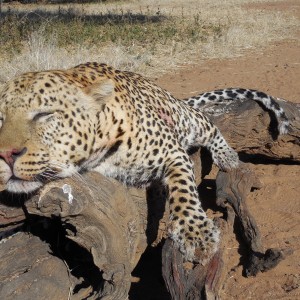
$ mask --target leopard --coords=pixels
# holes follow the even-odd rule
[[[224,104],[224,103],[229,105],[233,101],[241,100],[242,101],[249,100],[257,102],[274,115],[277,122],[277,137],[286,134],[290,131],[290,124],[289,119],[286,114],[283,108],[279,104],[280,101],[286,102],[286,100],[266,94],[266,93],[258,90],[246,88],[225,88],[223,89],[218,89],[206,92],[187,98],[183,99],[187,104],[195,108],[209,113],[206,108],[211,104]],[[213,108],[213,114],[215,111]]]
[[[198,193],[193,167],[193,163],[189,155],[189,150],[204,147],[210,152],[214,163],[222,170],[229,171],[238,167],[240,163],[238,153],[230,147],[216,125],[202,112],[185,101],[179,100],[147,78],[132,72],[119,70],[103,63],[89,62],[68,69],[48,70],[24,73],[6,83],[0,93],[0,188],[10,193],[36,193],[49,182],[59,179],[76,176],[82,172],[93,171],[118,180],[128,186],[145,187],[158,180],[165,186],[168,195],[169,213],[168,235],[182,254],[186,261],[199,262],[199,258],[195,254],[197,247],[201,253],[200,263],[206,264],[217,250],[220,238],[220,231],[212,219],[208,217],[202,206]]]

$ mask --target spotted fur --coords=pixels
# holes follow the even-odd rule
[[[236,100],[252,100],[262,104],[265,108],[273,112],[277,119],[278,126],[278,130],[279,134],[286,134],[289,129],[289,121],[282,107],[279,105],[278,100],[283,100],[281,99],[272,97],[263,92],[251,89],[237,88],[226,88],[203,93],[189,98],[184,99],[189,105],[196,109],[204,110],[206,105],[212,103],[217,102],[222,103],[228,101],[230,102]]]
[[[207,218],[200,202],[194,177],[193,166],[188,154],[188,149],[203,146],[209,149],[216,165],[225,170],[237,167],[239,162],[236,152],[230,148],[217,128],[203,113],[176,99],[169,93],[141,76],[130,72],[122,72],[104,64],[86,63],[67,70],[60,70],[26,73],[7,83],[0,96],[0,179],[8,191],[16,193],[34,191],[50,180],[73,176],[83,171],[94,170],[132,186],[144,186],[159,178],[167,186],[169,194],[170,214],[169,234],[188,260],[193,260],[195,248],[200,247],[204,258],[203,263],[216,251],[220,233],[211,219]]]

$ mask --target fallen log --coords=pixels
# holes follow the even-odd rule
[[[147,208],[145,198],[145,191],[132,189],[128,190],[116,182],[103,177],[97,173],[90,172],[83,177],[82,182],[70,178],[52,183],[44,188],[41,193],[26,204],[29,213],[46,217],[59,217],[65,228],[67,238],[73,241],[92,255],[93,264],[101,271],[102,278],[98,278],[98,285],[90,299],[126,299],[131,285],[131,273],[147,246],[146,233]]]
[[[25,229],[32,233],[22,240],[19,235],[11,235],[10,239],[5,238],[0,246],[2,252],[16,242],[25,259],[35,249],[41,249],[41,252],[36,251],[37,258],[40,263],[39,268],[43,268],[45,252],[49,251],[42,239],[47,240],[40,235],[40,240],[33,234],[37,227],[49,226],[53,219],[61,224],[62,233],[67,239],[54,252],[55,261],[59,261],[56,273],[51,271],[51,280],[45,268],[45,275],[50,281],[49,285],[45,280],[36,281],[35,275],[35,265],[33,261],[22,262],[27,267],[18,269],[18,277],[12,269],[12,264],[19,264],[16,253],[12,252],[2,259],[1,278],[13,284],[0,287],[0,299],[34,299],[33,289],[38,287],[40,299],[55,299],[55,296],[47,291],[57,279],[64,282],[56,291],[59,299],[63,295],[73,299],[127,299],[131,283],[139,280],[130,276],[146,247],[151,244],[157,245],[165,238],[168,221],[168,203],[165,203],[166,191],[158,184],[151,187],[146,194],[144,190],[127,189],[115,181],[107,179],[95,172],[85,174],[80,178],[69,178],[53,182],[45,186],[39,194],[26,200],[22,210],[7,209],[7,195],[2,193],[2,204],[0,208],[0,216],[6,220],[0,223],[5,230],[5,221],[10,227],[26,218]],[[254,175],[243,165],[241,169],[228,173],[219,173],[217,180],[217,202],[226,212],[226,222],[222,217],[216,220],[222,232],[220,249],[209,264],[205,266],[183,262],[182,256],[173,245],[172,241],[167,239],[162,250],[163,275],[172,299],[203,299],[204,295],[208,299],[216,298],[221,285],[226,265],[226,245],[227,233],[232,231],[233,221],[236,215],[242,225],[242,233],[250,250],[248,263],[245,267],[245,275],[250,276],[274,266],[288,254],[277,249],[263,253],[263,245],[253,217],[247,208],[245,200],[252,187],[259,188],[259,184]],[[217,104],[205,109],[233,147],[250,160],[259,155],[279,162],[283,160],[299,164],[300,156],[300,105],[285,102],[281,103],[291,121],[291,130],[287,135],[278,137],[276,131],[270,130],[276,127],[274,118],[254,102],[236,102],[225,105]],[[198,183],[209,170],[211,159],[201,150],[202,163],[198,152],[194,157]],[[97,279],[88,276],[84,270],[88,268],[92,269]],[[24,278],[26,273],[26,280],[17,282],[15,278]],[[79,254],[72,252],[76,243]],[[74,261],[72,267],[68,265],[70,260]],[[29,283],[32,288],[23,288]],[[65,252],[61,258],[59,251]]]
[[[228,142],[237,151],[248,155],[251,157],[260,155],[266,158],[283,161],[284,160],[291,162],[300,162],[300,103],[294,103],[278,99],[279,104],[284,110],[290,122],[289,131],[287,134],[278,136],[277,123],[275,116],[272,112],[266,111],[258,104],[253,101],[236,101],[225,104],[216,104],[207,105],[203,110],[210,116],[214,123],[218,126]]]

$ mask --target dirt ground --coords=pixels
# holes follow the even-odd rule
[[[263,184],[261,189],[252,192],[248,200],[248,204],[251,212],[257,221],[265,248],[271,248],[292,249],[292,253],[274,269],[265,273],[261,273],[253,278],[246,278],[242,276],[242,267],[240,263],[243,246],[238,243],[233,232],[228,251],[229,260],[228,273],[221,292],[222,299],[300,299],[300,188],[299,184],[300,172],[300,165],[268,164],[250,164]],[[260,52],[249,52],[242,57],[224,60],[212,60],[190,67],[183,67],[175,73],[165,75],[157,79],[157,83],[165,88],[179,98],[188,97],[197,93],[223,87],[241,87],[259,89],[269,94],[295,102],[300,103],[300,40],[288,40],[275,43]]]

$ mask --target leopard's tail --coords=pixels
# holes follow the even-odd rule
[[[278,125],[278,130],[279,134],[284,134],[288,133],[290,123],[286,114],[282,107],[279,105],[278,101],[285,101],[279,98],[275,98],[262,92],[256,90],[240,88],[226,88],[212,91],[200,94],[199,95],[184,99],[188,105],[192,106],[193,108],[205,111],[205,105],[212,103],[222,103],[231,102],[237,100],[252,100],[262,104],[265,108],[271,111],[275,114]]]

